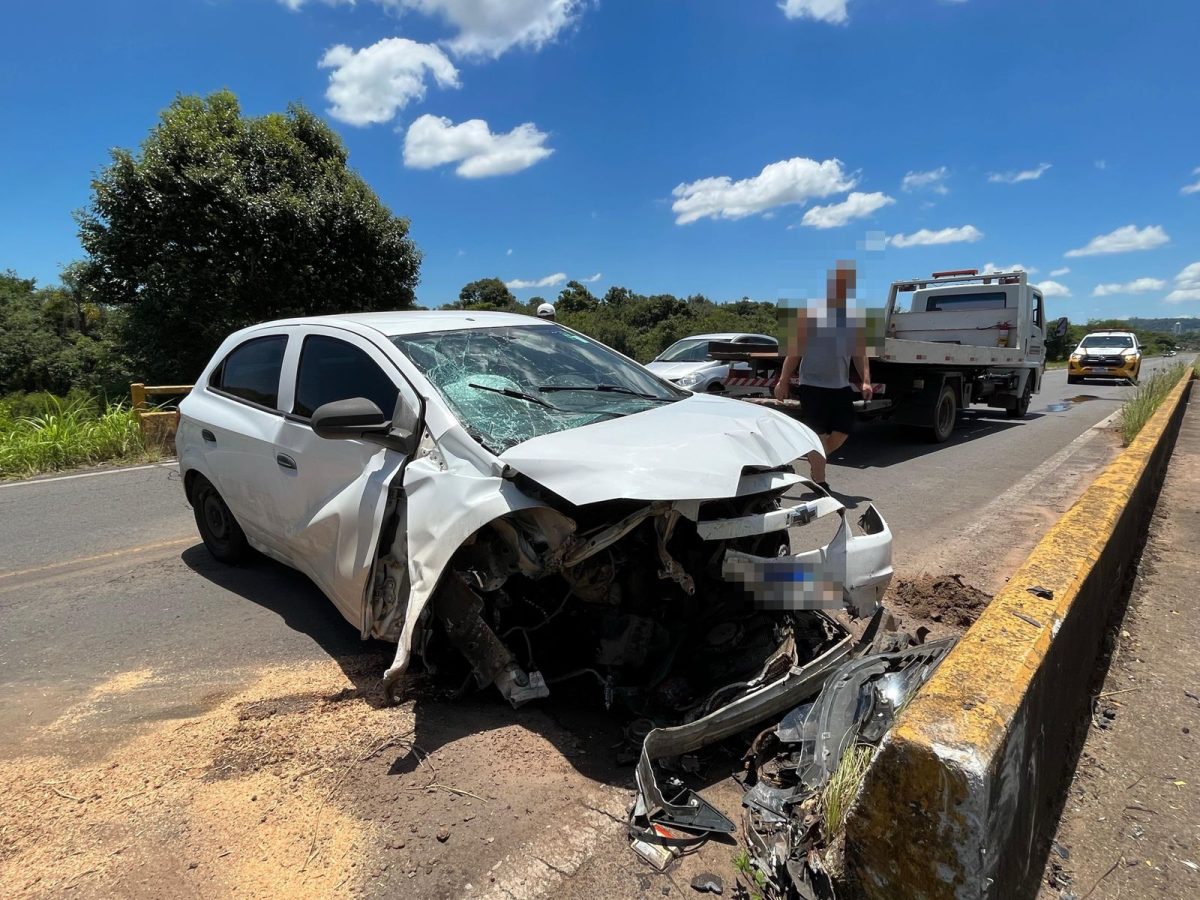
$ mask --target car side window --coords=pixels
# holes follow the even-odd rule
[[[315,410],[325,403],[359,397],[363,397],[374,402],[386,416],[391,416],[395,408],[399,391],[396,385],[364,351],[340,339],[319,335],[311,335],[304,338],[299,362],[293,411],[295,415],[309,418]]]
[[[210,378],[210,387],[247,401],[273,409],[277,409],[280,377],[288,338],[284,335],[272,335],[251,339],[241,344],[229,353]]]

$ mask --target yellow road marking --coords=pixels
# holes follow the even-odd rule
[[[129,555],[170,548],[195,543],[199,538],[193,536],[139,546],[119,549],[114,551],[57,563],[0,573],[0,581],[54,570],[67,569],[84,564]]]

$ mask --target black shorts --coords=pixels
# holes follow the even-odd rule
[[[849,386],[839,389],[824,388],[808,385],[799,385],[799,398],[801,406],[801,420],[818,434],[829,434],[835,432],[850,434],[855,423],[854,392]]]

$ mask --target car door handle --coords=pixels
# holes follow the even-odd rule
[[[293,471],[298,471],[297,465],[294,459],[285,454],[277,454],[276,461],[281,468]]]
[[[201,434],[203,440],[210,443],[216,443],[216,438],[212,431],[208,429],[202,429]]]

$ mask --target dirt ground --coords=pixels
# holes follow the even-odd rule
[[[621,722],[597,708],[561,702],[513,711],[488,692],[457,701],[429,682],[414,682],[400,706],[387,706],[374,684],[387,659],[367,653],[355,658],[353,672],[334,662],[248,672],[241,688],[223,689],[196,675],[197,704],[165,712],[130,729],[128,715],[164,684],[152,669],[123,672],[98,685],[46,726],[14,756],[0,760],[0,892],[7,896],[172,895],[493,897],[578,896],[652,896],[690,894],[690,878],[708,870],[733,883],[734,841],[711,841],[664,875],[643,864],[629,849],[623,822],[635,788],[632,766],[617,764]],[[956,579],[922,578],[895,583],[899,626],[912,631],[925,624],[935,636],[961,630],[988,598]],[[747,739],[705,752],[699,777],[707,798],[737,822],[741,790],[731,778]]]
[[[1040,895],[1043,900],[1054,898],[1192,898],[1200,896],[1200,727],[1200,591],[1200,559],[1197,555],[1200,527],[1200,410],[1193,405],[1188,411],[1159,502],[1124,621],[1117,626],[1111,664],[1094,703],[1093,718],[1066,801]]]

